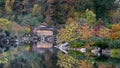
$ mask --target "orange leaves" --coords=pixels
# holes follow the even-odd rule
[[[91,36],[92,36],[92,34],[93,30],[87,25],[83,25],[85,26],[80,26],[78,30],[79,34],[80,32],[81,37],[79,38],[83,39],[87,39],[86,40]]]
[[[98,68],[114,68],[113,65],[105,63],[99,63],[98,66]]]
[[[120,38],[120,24],[113,24],[112,27],[111,32],[109,36],[109,37],[111,40]]]
[[[75,22],[74,21],[71,17],[67,19],[67,22],[71,24],[71,23]]]
[[[14,22],[11,22],[9,29],[10,28],[11,28],[10,31],[13,32],[17,33],[22,27],[18,24]]]
[[[120,38],[120,32],[114,32],[113,34],[113,31],[110,35],[110,39],[116,39]]]
[[[79,68],[94,68],[94,66],[87,61],[89,60],[81,60],[80,62],[79,60],[78,67]]]
[[[120,24],[113,24],[112,27],[112,32],[115,32],[120,31]]]
[[[60,40],[65,41],[69,41],[77,39],[83,39],[87,41],[89,41],[89,38],[95,36],[103,38],[117,39],[120,38],[120,24],[114,24],[112,25],[112,29],[107,28],[104,26],[100,24],[101,25],[96,26],[96,28],[91,28],[88,24],[84,23],[83,25],[78,24],[78,22],[74,21],[71,17],[67,19],[67,23],[66,23],[64,28],[61,28],[61,30],[59,30],[59,34],[58,35]],[[91,45],[93,44],[92,42]]]

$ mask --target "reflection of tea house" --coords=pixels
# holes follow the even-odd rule
[[[39,26],[35,28],[34,28],[33,32],[39,37],[39,42],[35,45],[33,46],[33,50],[34,50],[37,51],[35,50],[39,51],[37,50],[42,49],[51,48],[53,46],[55,35],[55,29],[51,27],[49,27],[45,25],[41,25]]]

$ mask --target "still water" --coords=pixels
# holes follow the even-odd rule
[[[67,58],[71,58],[69,57],[75,58],[78,60],[76,61],[85,60],[89,60],[90,62],[94,67],[95,68],[99,68],[97,62],[102,62],[104,64],[106,62],[112,64],[114,64],[114,67],[112,66],[107,68],[118,68],[120,67],[120,49],[110,49],[108,48],[102,49],[99,47],[94,47],[90,50],[83,51],[79,51],[79,48],[73,48],[65,47],[62,49],[66,49],[66,52],[65,52],[58,48],[55,48],[56,45],[45,43],[41,43],[38,37],[25,37],[19,38],[15,36],[9,37],[11,36],[5,36],[1,35],[0,38],[0,64],[0,68],[32,68],[61,68],[60,65],[61,64],[67,64],[65,63]],[[76,66],[70,67],[73,68],[81,68]],[[63,53],[60,55],[58,55],[59,52]],[[74,61],[70,62],[66,62],[69,63],[73,63]],[[66,68],[68,67],[64,67],[62,68]],[[62,63],[58,62],[61,61]],[[47,40],[49,41],[48,38]],[[50,40],[52,40],[51,38]],[[72,58],[71,60],[73,60]],[[70,49],[72,50],[69,50]],[[82,52],[84,53],[81,53]],[[63,58],[60,58],[61,57]],[[62,62],[63,61],[65,62]]]

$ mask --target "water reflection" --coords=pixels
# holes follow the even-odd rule
[[[24,35],[23,37],[19,37],[11,35],[6,35],[6,33],[1,33],[0,38],[0,47],[1,55],[0,57],[2,57],[2,60],[4,58],[6,59],[7,56],[7,59],[6,61],[9,63],[6,63],[10,65],[10,67],[11,68],[17,68],[15,67],[20,68],[51,68],[55,67],[53,68],[58,68],[56,64],[57,63],[57,59],[56,55],[58,50],[54,48],[53,47],[53,43],[55,42],[52,42],[54,37],[49,34],[50,35],[43,35],[45,36],[39,35],[40,36],[36,35],[38,36],[34,35]],[[4,55],[2,54],[6,54],[6,56],[4,57]],[[5,67],[5,68],[9,68],[9,67]],[[6,66],[6,64],[3,65]],[[9,61],[8,59],[9,57]]]
[[[20,38],[16,36],[10,35],[4,34],[6,33],[1,33],[0,38],[0,47],[1,53],[6,53],[7,51],[7,57],[9,56],[10,59],[8,63],[10,64],[8,65],[12,67],[10,68],[16,68],[17,65],[18,67],[19,68],[58,68],[59,66],[57,65],[58,59],[57,55],[58,51],[60,51],[58,47],[58,49],[53,47],[54,41],[53,43],[54,37],[52,34],[42,35],[40,34],[36,36],[37,35],[26,35]],[[109,63],[111,63],[111,61],[118,62],[119,64],[120,56],[120,49],[113,49],[105,48],[103,49],[99,47],[94,47],[90,49],[82,48],[77,48],[63,47],[63,49],[66,49],[67,52],[66,53],[72,57],[74,58],[79,57],[78,60],[81,60],[88,59],[92,62],[94,61],[93,65],[94,64],[97,64],[94,62],[100,62],[104,60],[105,61]],[[69,44],[68,42],[66,45]],[[86,55],[91,54],[88,56]],[[70,49],[71,51],[71,52],[69,51]],[[81,57],[85,56],[84,57],[84,58]],[[91,57],[92,55],[92,59]],[[6,66],[5,64],[4,66]],[[79,59],[80,58],[82,59]]]

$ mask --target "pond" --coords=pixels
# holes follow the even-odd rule
[[[83,63],[84,60],[84,63],[87,63],[83,65],[85,65],[88,63],[85,61],[90,61],[90,64],[97,68],[101,65],[103,65],[107,63],[110,64],[114,64],[110,66],[108,65],[109,68],[115,68],[113,67],[119,68],[120,60],[120,49],[111,49],[107,48],[103,49],[99,47],[92,47],[91,49],[83,48],[71,48],[67,46],[70,43],[65,43],[58,45],[57,46],[52,43],[54,42],[50,42],[54,39],[52,36],[41,36],[43,37],[33,36],[27,35],[22,37],[12,36],[8,36],[4,34],[1,34],[0,37],[0,64],[1,62],[0,66],[1,66],[0,68],[34,68],[61,68],[63,65],[66,68],[70,67],[71,68],[82,68],[78,66]],[[80,64],[76,64],[76,62],[79,62],[80,60]],[[68,66],[68,67],[65,66],[69,65]],[[86,68],[85,66],[84,68]]]

